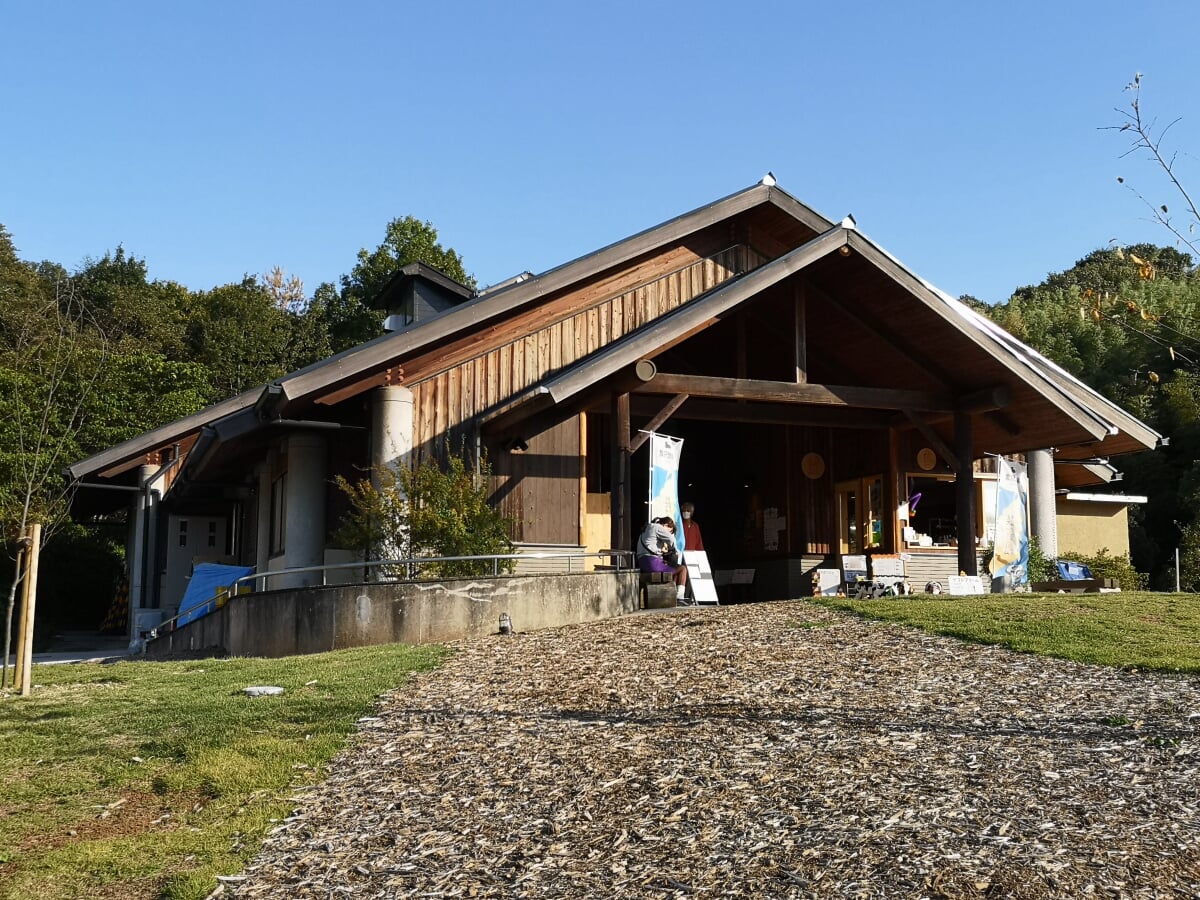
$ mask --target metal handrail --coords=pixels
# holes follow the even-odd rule
[[[486,561],[492,561],[492,577],[501,577],[500,566],[501,560],[526,560],[567,559],[567,574],[573,574],[573,560],[600,558],[615,560],[612,571],[635,571],[634,551],[603,549],[596,552],[535,552],[444,557],[415,557],[330,564],[289,568],[245,575],[222,588],[204,603],[161,623],[147,633],[152,639],[162,632],[173,631],[180,616],[199,612],[195,619],[215,611],[232,597],[241,593],[239,589],[248,584],[252,590],[266,590],[265,584],[269,579],[313,572],[321,572],[320,586],[327,586],[326,573],[332,571],[402,566],[407,574],[405,578],[388,578],[389,583],[418,581],[418,567],[432,563]],[[261,580],[264,587],[255,589],[254,584]]]

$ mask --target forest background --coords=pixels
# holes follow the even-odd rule
[[[39,588],[39,617],[47,628],[68,611],[74,624],[100,623],[122,569],[124,522],[73,524],[64,515],[67,496],[60,476],[63,466],[381,334],[383,315],[368,304],[400,266],[420,260],[471,286],[475,285],[459,254],[443,246],[433,224],[408,215],[388,222],[375,250],[361,249],[348,274],[310,292],[280,267],[201,292],[148,276],[148,265],[119,246],[69,272],[59,262],[23,260],[15,238],[0,223],[0,421],[0,515],[7,553],[0,561],[0,585],[11,583],[15,538],[22,522],[37,520],[49,526]],[[1151,589],[1168,590],[1176,585],[1175,550],[1181,549],[1179,580],[1184,590],[1200,591],[1200,280],[1191,235],[1200,218],[1161,143],[1165,134],[1142,122],[1135,80],[1130,108],[1116,127],[1131,139],[1131,151],[1147,156],[1164,192],[1185,205],[1181,225],[1169,206],[1129,184],[1162,227],[1168,246],[1111,244],[1094,250],[1036,285],[1017,287],[1007,301],[991,306],[967,295],[960,298],[1167,437],[1167,446],[1111,461],[1123,474],[1122,491],[1150,499],[1130,508],[1132,565],[1148,575]]]

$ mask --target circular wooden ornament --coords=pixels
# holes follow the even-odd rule
[[[802,472],[807,478],[815,480],[820,478],[825,473],[825,464],[821,455],[814,452],[810,452],[803,457],[801,463]]]
[[[930,448],[926,447],[921,449],[917,455],[917,462],[920,468],[925,471],[933,470],[937,463],[937,458],[935,452]]]

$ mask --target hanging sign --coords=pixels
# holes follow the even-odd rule
[[[993,556],[990,567],[993,578],[1003,578],[1008,587],[1028,583],[1029,541],[1027,510],[1028,502],[1028,483],[1025,465],[997,457],[997,469],[998,475],[996,493],[995,537],[993,547]]]
[[[651,519],[669,516],[676,522],[677,528],[675,538],[679,550],[683,551],[685,547],[678,496],[678,472],[683,440],[655,433],[650,436],[650,478],[649,515]]]

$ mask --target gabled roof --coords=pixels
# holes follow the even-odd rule
[[[1055,460],[1054,472],[1056,489],[1061,491],[1079,487],[1115,483],[1123,480],[1123,474],[1106,460],[1093,458],[1077,461],[1063,459]]]
[[[198,433],[205,425],[222,419],[241,410],[253,407],[264,388],[255,388],[205,408],[197,412],[125,441],[99,453],[66,467],[65,473],[71,481],[79,481],[88,476],[108,477],[141,464],[145,455],[159,448],[172,445]]]
[[[412,328],[376,338],[288,374],[272,382],[123,443],[68,467],[66,473],[73,481],[96,476],[118,462],[133,460],[181,435],[198,434],[203,425],[211,425],[226,416],[240,415],[243,420],[279,414],[289,403],[324,392],[394,365],[396,361],[443,341],[501,319],[542,298],[707,227],[758,207],[771,207],[790,220],[816,233],[832,226],[829,221],[781,189],[759,183],[537,275],[488,290]],[[428,275],[424,268],[401,276]]]
[[[544,379],[537,387],[510,400],[491,417],[517,418],[566,401],[645,356],[652,356],[700,331],[734,308],[798,273],[832,265],[830,254],[845,247],[906,304],[913,299],[954,338],[961,353],[969,346],[976,357],[1058,411],[1067,443],[1096,444],[1078,454],[1117,453],[1155,446],[1158,434],[974,311],[925,282],[856,230],[850,219],[837,226],[774,185],[757,184],[540,274],[482,293],[410,329],[380,337],[343,352],[70,466],[66,472],[73,480],[102,477],[137,464],[146,453],[187,435],[201,435],[187,469],[193,472],[213,445],[241,436],[307,400],[355,390],[368,379],[381,377],[419,352],[432,352],[447,342],[483,330],[544,299],[751,210],[768,210],[773,227],[792,230],[796,247],[748,273],[736,277],[611,344],[576,365]]]
[[[845,247],[939,317],[965,342],[979,349],[975,360],[992,359],[1015,381],[1025,385],[1052,406],[1076,428],[1060,428],[1059,438],[1072,444],[1089,444],[1091,449],[1067,451],[1090,457],[1100,448],[1110,454],[1155,447],[1160,437],[1157,433],[1059,367],[959,301],[929,285],[868,239],[849,221],[831,227],[807,243],[749,273],[725,283],[515,397],[486,418],[494,428],[507,427],[529,415],[567,401],[626,370],[643,358],[650,358],[719,319],[737,305]],[[1013,452],[1033,448],[1015,439],[1001,452]]]

